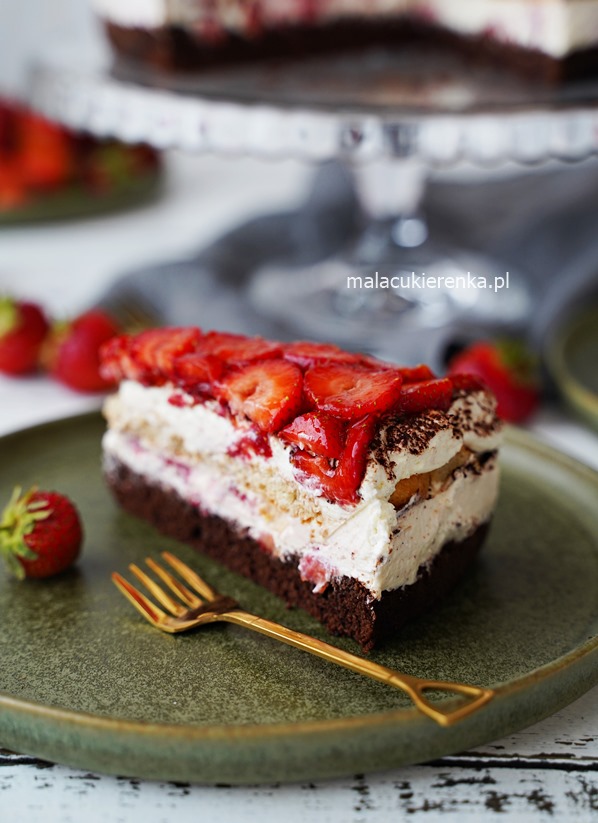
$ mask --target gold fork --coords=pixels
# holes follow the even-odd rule
[[[130,564],[129,569],[148,591],[168,612],[162,610],[118,573],[112,573],[112,580],[124,595],[153,626],[169,633],[177,633],[210,623],[223,621],[245,627],[406,692],[420,711],[443,726],[448,726],[472,714],[490,701],[494,694],[494,690],[460,683],[430,680],[398,672],[347,652],[307,635],[294,631],[276,623],[241,610],[235,600],[217,592],[195,572],[170,552],[163,552],[162,557],[178,574],[193,591],[185,585],[170,572],[151,558],[146,558],[147,565],[180,600],[175,600],[137,565]],[[472,699],[454,709],[443,709],[430,703],[422,693],[427,690],[440,690],[465,696]]]

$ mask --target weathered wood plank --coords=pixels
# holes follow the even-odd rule
[[[62,823],[105,823],[122,820],[141,820],[145,823],[160,823],[176,819],[178,823],[197,823],[199,809],[202,819],[240,822],[277,820],[287,823],[304,823],[306,819],[329,821],[366,821],[384,823],[392,818],[451,823],[470,820],[481,823],[507,817],[522,823],[540,823],[551,820],[591,823],[598,813],[598,764],[594,764],[594,772],[511,768],[465,767],[441,764],[406,768],[389,775],[370,778],[360,776],[328,783],[240,788],[179,785],[106,777],[38,763],[26,767],[17,757],[12,764],[9,757],[0,769],[0,807],[12,810],[11,818],[23,823],[40,819]]]
[[[309,784],[248,787],[178,785],[103,776],[52,765],[32,758],[0,750],[0,808],[11,808],[11,818],[26,823],[43,818],[48,823],[81,823],[105,823],[122,820],[160,823],[176,819],[178,823],[197,823],[199,809],[203,819],[240,822],[282,820],[286,823],[304,823],[307,818],[334,823],[386,823],[390,818],[420,820],[424,823],[458,823],[469,820],[479,823],[508,819],[523,823],[574,820],[578,823],[590,823],[598,818],[598,688],[575,703],[534,727],[479,749],[447,757],[433,763],[396,770],[380,775],[360,776],[334,781]]]

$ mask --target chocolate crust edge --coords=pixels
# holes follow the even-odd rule
[[[344,21],[322,26],[291,26],[266,30],[257,37],[248,39],[230,32],[215,42],[203,39],[189,30],[176,26],[153,28],[127,27],[105,20],[104,29],[114,50],[124,61],[143,65],[149,70],[182,72],[249,64],[271,60],[284,60],[358,50],[369,47],[414,47],[432,52],[439,50],[461,55],[466,66],[492,66],[549,86],[598,75],[598,47],[589,47],[576,51],[562,58],[556,58],[537,50],[497,41],[483,35],[466,37],[418,20],[399,20],[395,22]]]
[[[489,523],[482,524],[464,541],[446,543],[430,565],[421,568],[416,582],[410,586],[384,593],[379,600],[372,600],[366,588],[359,581],[345,576],[332,581],[322,593],[313,593],[313,584],[301,579],[296,562],[279,560],[271,555],[252,537],[240,533],[222,518],[202,512],[172,491],[157,484],[152,484],[122,463],[116,463],[106,473],[106,480],[116,500],[125,511],[150,523],[162,533],[187,544],[281,597],[288,605],[301,608],[317,619],[334,635],[352,637],[366,653],[384,640],[396,634],[406,622],[418,616],[448,592],[461,578],[476,556],[487,534]]]

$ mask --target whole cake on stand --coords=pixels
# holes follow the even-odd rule
[[[597,66],[598,3],[587,0],[358,0],[203,0],[140,0],[124,3],[119,0],[94,0],[96,9],[104,21],[111,41],[123,56],[164,68],[193,68],[261,60],[265,58],[284,58],[380,45],[400,48],[403,44],[417,42],[460,50],[475,60],[498,61],[519,71],[552,81],[582,74]]]

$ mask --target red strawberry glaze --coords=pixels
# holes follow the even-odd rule
[[[397,410],[406,414],[413,414],[432,409],[447,410],[452,402],[453,390],[453,385],[451,380],[447,378],[438,378],[440,379],[424,380],[403,386],[397,405]]]
[[[396,405],[401,393],[402,377],[398,371],[383,370],[377,371],[358,365],[341,363],[315,365],[306,372],[304,385],[306,396],[317,409],[346,420],[354,420],[368,414],[382,415]]]
[[[325,497],[342,504],[351,505],[359,502],[358,490],[365,473],[369,448],[377,426],[377,420],[373,415],[369,415],[349,426],[346,443],[336,466],[322,456],[312,456],[303,451],[297,451],[290,457],[299,474],[316,481]]]
[[[309,412],[296,418],[287,426],[279,432],[279,437],[287,443],[300,448],[304,448],[312,454],[334,459],[340,457],[344,445],[346,433],[344,423],[331,415],[321,412]]]
[[[277,431],[294,417],[299,410],[302,399],[302,375],[299,367],[283,360],[259,361],[230,372],[216,387],[216,396],[228,403],[233,413],[246,416],[264,432],[272,433]]]
[[[198,341],[195,351],[201,355],[211,355],[230,365],[249,363],[255,361],[279,357],[282,353],[282,345],[278,343],[259,337],[248,337],[232,333],[216,332],[209,332]]]
[[[356,355],[346,351],[332,344],[316,343],[308,341],[297,341],[285,345],[283,351],[284,357],[290,361],[295,363],[305,369],[316,364],[327,363],[349,363],[358,364],[361,360],[360,355]]]

